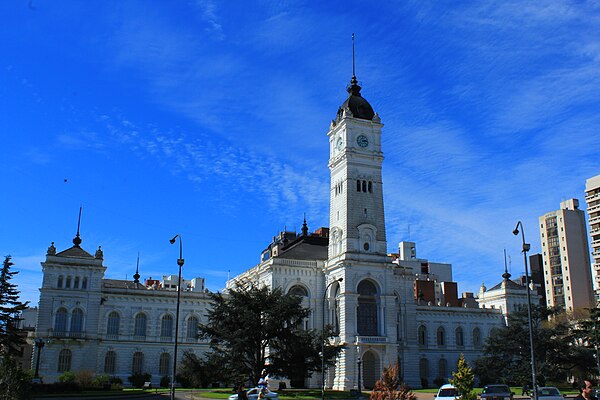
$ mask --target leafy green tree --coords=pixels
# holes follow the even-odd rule
[[[19,292],[16,285],[9,281],[19,272],[10,270],[14,264],[11,261],[11,255],[6,255],[2,268],[0,272],[0,349],[3,353],[11,355],[17,354],[20,346],[25,343],[25,337],[20,334],[19,324],[21,312],[28,308],[29,302],[23,303],[19,300]]]
[[[574,336],[578,339],[582,345],[594,351],[596,356],[596,362],[597,368],[592,375],[596,375],[600,374],[600,308],[596,307],[587,310],[585,317],[575,323]],[[586,376],[585,372],[583,372],[581,376]]]
[[[231,290],[226,294],[216,293],[211,294],[212,307],[208,313],[208,322],[199,326],[201,337],[211,339],[211,352],[208,359],[219,359],[223,361],[222,367],[243,380],[249,379],[256,384],[259,380],[261,371],[266,368],[269,372],[288,377],[296,376],[301,373],[290,369],[292,363],[306,375],[320,367],[320,331],[302,331],[298,328],[309,315],[310,311],[302,307],[300,297],[284,293],[280,288],[271,289],[251,284]],[[304,358],[298,358],[299,348],[304,352]],[[333,354],[328,348],[325,354]]]
[[[585,369],[590,360],[588,351],[579,346],[574,339],[570,321],[559,310],[538,306],[532,306],[532,312],[533,332],[538,384],[542,385],[547,381],[561,382],[575,370]],[[509,315],[508,326],[501,328],[494,329],[486,342],[484,350],[485,356],[477,360],[475,370],[482,383],[498,382],[502,383],[520,385],[531,382],[531,362],[527,310],[521,310]]]
[[[461,352],[459,359],[457,363],[457,371],[452,373],[453,378],[448,381],[457,389],[460,394],[460,399],[465,400],[475,400],[477,396],[474,390],[474,381],[475,377],[472,368],[468,366],[463,354]]]

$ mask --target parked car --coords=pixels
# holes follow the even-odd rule
[[[258,400],[259,388],[252,388],[247,391],[247,394],[248,400]],[[270,400],[279,400],[278,394],[275,392],[268,390],[267,391],[265,395],[265,399]],[[228,397],[229,400],[237,400],[239,395],[235,394]]]
[[[538,398],[542,400],[564,400],[564,397],[556,387],[539,387],[538,390]]]
[[[508,385],[500,384],[495,384],[491,385],[485,385],[480,395],[480,399],[485,400],[513,400],[514,392],[511,391]]]
[[[443,384],[439,389],[435,397],[436,400],[454,400],[460,397],[460,393],[458,391],[453,385],[449,384]]]

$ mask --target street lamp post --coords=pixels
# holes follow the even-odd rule
[[[362,361],[362,360],[360,356],[360,351],[358,354],[358,362],[357,360],[358,368],[358,391],[359,395],[362,394],[362,390],[361,389],[362,385],[361,378],[361,373],[362,367],[361,369]]]
[[[321,357],[322,361],[321,365],[322,369],[322,379],[321,396],[321,400],[324,400],[325,394],[324,396],[325,390],[325,356],[324,352],[325,348],[325,303],[327,292],[330,286],[336,282],[342,282],[344,277],[341,277],[332,281],[326,285],[322,301],[322,324]]]
[[[531,359],[532,385],[534,400],[538,400],[535,358],[533,335],[533,331],[532,314],[531,303],[529,274],[528,270],[527,253],[530,249],[530,244],[525,242],[524,231],[521,221],[518,221],[516,227],[512,232],[515,236],[521,233],[522,239],[522,249],[524,260],[527,295],[527,303],[528,317],[529,333],[530,345]]]
[[[174,351],[172,372],[171,383],[171,400],[175,400],[175,384],[177,364],[177,357],[179,325],[180,302],[181,286],[181,281],[182,267],[184,264],[184,260],[182,256],[182,241],[181,236],[178,234],[171,239],[169,243],[174,244],[178,238],[179,240],[179,257],[177,261],[179,268],[178,280],[177,293],[176,314],[175,321],[175,332]]]
[[[42,338],[38,338],[34,340],[34,344],[37,349],[37,353],[36,366],[34,375],[34,379],[36,379],[36,381],[39,381],[39,368],[41,352],[45,344],[44,340]]]

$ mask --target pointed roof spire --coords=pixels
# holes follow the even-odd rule
[[[360,96],[360,94],[361,86],[358,85],[358,81],[356,76],[355,65],[355,46],[354,33],[352,33],[352,77],[350,83],[347,88],[347,91],[351,94]]]
[[[134,275],[133,274],[134,282],[135,283],[139,283],[140,274],[139,273],[139,261],[140,257],[139,256],[139,252],[138,252],[136,268],[136,271]]]
[[[77,231],[76,236],[73,240],[73,242],[76,247],[80,247],[81,242],[82,244],[82,240],[80,237],[80,227],[82,211],[82,206],[80,206],[78,221]]]
[[[306,215],[304,212],[304,218],[302,228],[302,236],[308,236],[308,227],[306,221]]]
[[[504,259],[505,271],[502,276],[504,280],[509,280],[511,276],[507,269],[507,258],[506,251],[504,248]]]

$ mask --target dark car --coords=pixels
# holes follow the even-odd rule
[[[508,385],[498,384],[492,385],[485,385],[480,395],[480,399],[485,400],[513,400],[514,392],[511,391]]]

